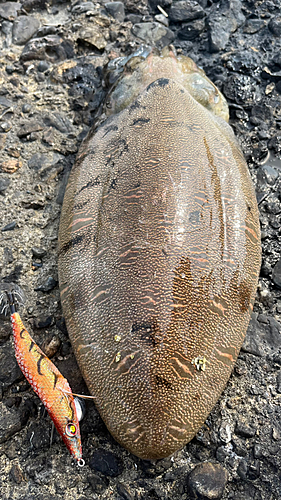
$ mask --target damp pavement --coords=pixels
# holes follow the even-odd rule
[[[102,69],[112,58],[130,55],[143,43],[159,47],[172,43],[179,54],[190,55],[227,97],[230,109],[230,120],[248,163],[256,189],[262,232],[263,259],[254,312],[244,344],[231,377],[221,397],[203,427],[187,446],[170,458],[153,462],[138,459],[119,446],[109,434],[92,403],[87,402],[86,415],[81,425],[85,467],[77,468],[56,432],[50,444],[51,424],[38,399],[22,376],[14,357],[9,320],[0,319],[0,491],[2,500],[79,500],[93,499],[156,500],[222,499],[237,500],[276,500],[281,498],[281,255],[281,9],[279,0],[252,1],[228,0],[163,0],[111,2],[26,0],[21,2],[0,2],[0,164],[1,280],[18,283],[26,294],[26,307],[23,314],[25,325],[67,378],[75,392],[88,393],[72,352],[60,306],[57,271],[57,234],[64,189],[80,143],[97,117],[105,95]]]

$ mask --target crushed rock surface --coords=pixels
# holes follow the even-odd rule
[[[279,0],[197,0],[150,0],[114,2],[24,0],[20,2],[0,2],[0,163],[1,281],[18,283],[28,298],[22,320],[36,341],[48,353],[70,383],[74,392],[87,393],[70,345],[61,311],[57,271],[57,239],[60,211],[67,179],[80,144],[97,117],[105,95],[101,69],[113,58],[131,54],[144,42],[160,47],[172,43],[179,54],[189,55],[202,68],[229,100],[230,120],[247,160],[256,189],[262,231],[263,261],[254,311],[245,342],[227,386],[205,424],[192,441],[172,457],[154,462],[144,461],[133,456],[114,441],[91,403],[87,403],[87,411],[81,427],[85,466],[78,469],[57,433],[50,444],[51,423],[39,400],[21,374],[14,357],[10,324],[3,316],[0,321],[0,493],[3,500],[32,500],[141,499],[188,500],[192,498],[232,500],[277,500],[281,498],[281,255],[281,8]]]

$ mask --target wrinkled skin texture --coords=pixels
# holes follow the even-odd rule
[[[200,428],[220,395],[229,377],[244,338],[253,306],[260,264],[260,237],[257,205],[247,166],[231,129],[227,123],[227,106],[222,95],[189,58],[178,60],[166,51],[162,57],[150,56],[135,69],[133,59],[126,76],[117,86],[112,94],[110,112],[115,113],[95,133],[91,133],[82,146],[70,177],[63,206],[60,229],[59,272],[63,310],[72,344],[85,380],[96,401],[96,405],[108,428],[117,441],[140,458],[153,459],[168,456],[188,442]],[[130,105],[127,99],[128,92],[134,100]]]

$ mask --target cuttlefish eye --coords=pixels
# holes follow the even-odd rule
[[[71,422],[67,424],[65,428],[65,432],[68,437],[75,437],[77,433],[77,429],[74,423]]]

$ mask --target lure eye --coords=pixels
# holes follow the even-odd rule
[[[65,428],[65,432],[68,437],[75,437],[77,433],[77,429],[75,425],[76,424],[70,423],[68,423]]]

